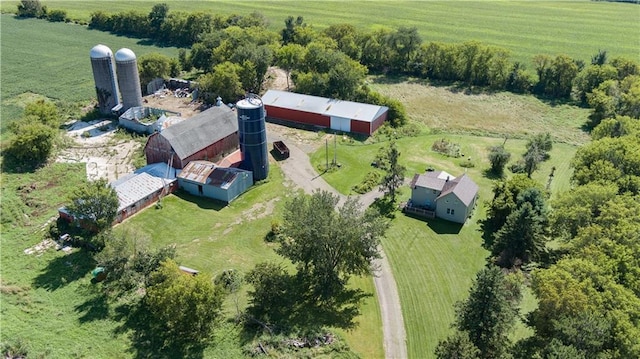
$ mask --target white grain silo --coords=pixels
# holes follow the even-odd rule
[[[118,86],[116,76],[113,54],[111,50],[105,45],[100,44],[93,47],[90,52],[91,61],[95,84],[99,111],[103,114],[110,114],[112,109],[120,103]]]
[[[118,84],[122,95],[122,111],[125,111],[130,108],[142,106],[142,98],[140,82],[136,57],[133,51],[127,48],[122,48],[116,52],[115,57]]]

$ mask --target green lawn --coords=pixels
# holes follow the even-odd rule
[[[332,24],[349,23],[363,29],[373,29],[383,27],[416,26],[424,41],[464,42],[472,39],[509,49],[515,60],[528,64],[535,55],[564,53],[587,62],[600,49],[605,49],[613,56],[638,57],[640,25],[640,8],[634,4],[590,1],[378,1],[245,1],[189,1],[167,0],[170,11],[204,11],[216,14],[247,14],[253,11],[262,12],[269,20],[271,30],[283,29],[285,17],[302,15],[307,23],[321,30]],[[109,1],[108,5],[100,1],[74,1],[40,0],[51,9],[67,9],[69,17],[88,21],[91,11],[100,10],[113,12],[133,10],[148,13],[153,5],[161,1]],[[2,2],[2,10],[15,12],[17,1]]]
[[[272,163],[268,182],[252,188],[226,207],[211,204],[208,200],[180,193],[163,199],[163,208],[159,210],[153,208],[148,209],[117,227],[117,231],[128,231],[139,236],[150,238],[154,247],[160,247],[175,243],[178,250],[178,263],[215,275],[226,269],[236,269],[244,273],[252,269],[255,264],[265,261],[273,261],[287,265],[292,265],[273,251],[274,245],[263,241],[271,226],[271,221],[278,216],[279,212],[290,193],[290,189],[285,188],[283,175],[278,166]],[[374,296],[366,300],[362,308],[362,315],[356,319],[361,324],[353,331],[340,331],[344,336],[353,350],[368,358],[383,358],[381,322],[378,303]],[[359,287],[368,293],[374,294],[372,278],[354,278],[352,285]],[[230,296],[225,305],[227,314],[231,317],[236,314],[235,296]],[[237,298],[241,311],[246,307],[246,298],[243,293]]]
[[[48,218],[56,218],[57,208],[65,203],[68,193],[86,177],[84,165],[53,164],[34,173],[20,174],[2,173],[2,220],[1,253],[2,273],[0,288],[2,343],[14,343],[20,339],[27,343],[31,355],[45,354],[49,358],[85,357],[98,358],[131,357],[131,344],[126,332],[117,332],[122,323],[111,319],[116,312],[116,305],[104,303],[90,283],[90,271],[96,266],[89,253],[76,249],[69,254],[51,249],[40,254],[26,255],[23,251],[40,242],[46,235]],[[273,251],[273,245],[264,242],[264,236],[270,229],[272,219],[277,216],[290,190],[283,186],[283,174],[274,162],[268,181],[249,190],[230,205],[224,207],[203,199],[182,194],[171,195],[163,199],[163,209],[149,208],[115,227],[116,232],[124,231],[142,241],[147,241],[152,248],[176,243],[179,263],[214,275],[225,269],[233,268],[246,272],[260,261],[274,261],[290,265]],[[377,300],[372,296],[366,300],[362,308],[362,315],[356,319],[360,325],[352,331],[339,331],[355,351],[368,358],[383,358],[381,322]],[[225,324],[216,330],[216,342],[204,352],[206,358],[222,357],[241,357],[242,340],[239,326]],[[236,298],[241,311],[246,305],[246,286],[238,296],[230,295],[225,302],[225,317],[232,318],[236,315]],[[374,294],[372,278],[354,278],[352,285]]]
[[[454,302],[466,298],[470,284],[477,271],[485,265],[488,252],[481,247],[482,241],[478,221],[484,217],[484,201],[491,200],[493,180],[483,174],[490,167],[486,156],[488,146],[501,144],[504,140],[497,138],[440,133],[404,138],[397,141],[401,156],[400,162],[407,167],[406,178],[411,178],[414,173],[422,173],[428,167],[446,171],[456,176],[466,172],[480,187],[480,200],[472,218],[463,226],[440,220],[426,222],[397,213],[382,244],[390,261],[398,286],[407,334],[407,342],[410,358],[432,358],[436,344],[450,333],[450,326],[454,318]],[[372,169],[370,164],[378,150],[387,143],[366,144],[340,140],[337,147],[338,161],[342,166],[338,171],[324,174],[324,179],[344,194],[349,194],[352,186],[360,182],[366,173]],[[569,161],[574,155],[577,148],[569,144],[555,143],[550,157],[532,177],[545,186],[553,166],[557,168],[550,186],[552,194],[569,189],[571,172]],[[431,151],[431,143],[443,138],[460,145],[465,157],[453,159]],[[512,154],[512,162],[520,158],[525,150],[526,140],[507,140],[506,147]],[[536,308],[536,301],[526,289],[521,312],[526,313]],[[519,321],[513,333],[513,339],[525,337],[532,332]],[[325,151],[322,147],[312,155],[312,162],[316,166],[325,162]],[[402,202],[410,197],[409,188],[403,187],[400,196]],[[476,167],[466,169],[460,166],[460,162],[469,161],[469,157]],[[330,158],[334,155],[330,149]]]

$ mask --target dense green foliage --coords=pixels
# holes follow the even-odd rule
[[[384,221],[376,214],[371,211],[364,213],[360,210],[357,199],[349,199],[335,211],[339,198],[328,192],[314,192],[312,196],[300,195],[288,202],[284,209],[282,234],[280,238],[280,247],[277,252],[297,265],[298,272],[310,282],[310,290],[321,299],[327,300],[343,289],[351,275],[364,275],[372,273],[371,261],[379,256],[378,245],[386,226]]]
[[[77,188],[70,197],[70,203],[66,209],[73,215],[74,220],[87,227],[99,231],[111,227],[116,217],[119,204],[118,196],[115,190],[108,184],[106,179],[99,179],[93,182],[87,182]]]
[[[455,326],[458,332],[448,339],[439,343],[436,356],[443,357],[444,353],[460,355],[462,357],[497,358],[502,358],[508,352],[509,344],[508,333],[515,323],[521,297],[520,284],[512,279],[508,279],[499,268],[492,266],[481,270],[477,275],[469,292],[469,298],[457,304]]]
[[[504,168],[509,161],[511,157],[511,153],[507,152],[504,147],[504,145],[500,146],[493,146],[489,149],[489,153],[488,158],[491,164],[491,172],[500,177],[503,176]]]
[[[223,298],[223,290],[215,287],[211,277],[205,274],[201,274],[194,276],[184,273],[179,269],[177,264],[170,259],[161,264],[158,270],[151,275],[150,282],[144,298],[144,303],[159,327],[154,328],[158,333],[162,333],[165,340],[163,344],[169,347],[177,345],[192,347],[196,347],[209,339],[215,323],[220,316]]]
[[[399,162],[400,153],[394,141],[390,141],[388,147],[381,152],[377,158],[378,167],[384,172],[380,184],[380,190],[384,192],[385,196],[389,196],[392,203],[395,203],[397,193],[401,185],[403,185],[405,176],[406,168],[402,165]]]

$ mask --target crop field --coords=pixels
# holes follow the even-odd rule
[[[569,1],[351,1],[344,2],[336,1],[191,1],[109,1],[107,6],[103,1],[73,1],[41,0],[52,9],[67,9],[71,18],[87,21],[94,10],[114,11],[134,11],[148,12],[155,3],[166,2],[172,11],[202,11],[225,15],[242,14],[258,11],[269,19],[271,29],[278,30],[284,27],[284,21],[287,16],[303,16],[307,23],[321,29],[333,24],[350,23],[361,29],[394,28],[401,26],[416,27],[424,41],[461,42],[475,40],[509,49],[516,60],[529,65],[534,55],[565,53],[575,58],[587,61],[600,49],[607,50],[611,56],[626,56],[638,58],[640,24],[640,7],[634,4],[590,1],[585,0]],[[18,1],[8,1],[2,3],[2,12],[15,11]]]

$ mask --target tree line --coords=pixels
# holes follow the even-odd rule
[[[160,43],[191,48],[181,49],[177,59],[161,60],[171,62],[173,72],[197,70],[202,74],[198,79],[206,102],[214,102],[218,96],[231,103],[247,92],[260,92],[269,66],[277,65],[289,74],[296,92],[355,101],[367,102],[390,107],[391,125],[406,124],[406,114],[401,103],[370,90],[364,82],[368,73],[411,76],[497,91],[534,94],[552,99],[568,100],[573,99],[592,109],[589,125],[592,129],[603,119],[619,115],[640,118],[640,66],[636,60],[619,57],[610,60],[603,49],[593,56],[589,64],[562,54],[555,56],[541,54],[533,58],[534,68],[530,70],[522,63],[511,61],[508,50],[474,41],[455,44],[423,41],[416,28],[403,26],[393,29],[360,30],[349,24],[332,25],[320,31],[305,22],[303,17],[287,16],[279,33],[268,30],[268,20],[257,11],[247,15],[224,15],[201,12],[170,12],[167,3],[153,5],[149,13],[130,11],[111,13],[97,11],[91,14],[89,28],[135,37],[152,39]],[[43,9],[38,0],[23,0],[19,6],[19,16],[42,16]],[[168,71],[158,71],[148,76],[168,76]]]

